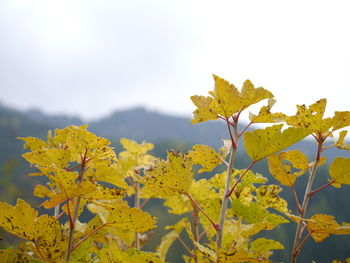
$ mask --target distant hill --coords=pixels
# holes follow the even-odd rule
[[[223,122],[215,121],[192,125],[188,118],[171,116],[141,108],[135,108],[129,110],[119,111],[99,120],[89,123],[89,130],[100,136],[110,139],[114,145],[118,147],[118,142],[121,137],[131,138],[139,142],[145,140],[155,144],[154,155],[164,157],[166,150],[172,148],[185,151],[195,144],[206,144],[217,148],[221,146],[221,139],[229,138]],[[0,104],[0,200],[14,203],[15,198],[19,197],[29,200],[33,203],[38,202],[32,195],[33,185],[40,182],[40,177],[31,177],[25,176],[31,169],[21,156],[24,151],[22,142],[15,138],[31,136],[46,139],[48,129],[62,128],[69,125],[79,125],[84,124],[83,120],[77,117],[62,115],[49,115],[37,110],[21,111],[9,108]],[[310,213],[326,213],[333,214],[340,222],[344,221],[349,222],[350,212],[348,207],[349,193],[349,186],[344,186],[340,190],[330,187],[325,190],[316,198],[312,199]],[[329,262],[338,256],[350,256],[345,252],[350,251],[350,239],[346,236],[335,236],[315,246],[311,241],[307,244],[301,258],[305,263],[312,260]],[[279,230],[270,234],[277,236],[288,248],[292,240],[293,224],[277,229]],[[312,140],[305,140],[292,147],[299,149],[309,155],[312,161],[316,147]],[[350,151],[341,151],[334,147],[324,152],[328,159],[328,163],[338,155],[345,157],[350,157]],[[323,165],[320,170],[315,181],[315,188],[327,182],[327,165]],[[246,168],[250,159],[244,156],[244,150],[240,150],[236,163],[239,168]],[[266,161],[254,165],[253,170],[269,177]],[[307,175],[303,175],[295,187],[299,193],[304,192]],[[287,188],[282,195],[290,202],[290,208],[293,208],[293,196]],[[286,257],[288,253],[283,251],[276,259]],[[270,178],[271,182],[274,182],[274,178]],[[3,235],[0,229],[0,236]]]

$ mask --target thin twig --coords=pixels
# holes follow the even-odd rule
[[[302,212],[302,210],[300,204],[295,188],[294,184],[293,183],[291,187],[292,191],[293,195],[294,195],[297,206],[297,208],[300,215]]]
[[[105,223],[101,225],[89,233],[87,234],[72,247],[72,251],[73,251],[83,242],[88,238],[98,231],[99,230],[103,228],[103,227],[107,225],[107,223]]]
[[[191,250],[184,241],[181,237],[182,236],[178,235],[177,238],[183,246],[188,253],[189,253],[191,257],[195,257],[195,256],[192,252]]]
[[[300,243],[298,247],[296,249],[294,253],[296,257],[298,255],[300,251],[307,239],[311,236],[312,232],[309,232],[305,237]]]
[[[324,189],[330,185],[334,183],[334,180],[329,181],[327,184],[326,184],[310,192],[309,195],[310,196],[314,195],[314,194],[323,189]]]
[[[335,143],[324,147],[323,148],[322,150],[325,150],[333,147],[337,145]]]
[[[47,262],[46,258],[44,256],[39,248],[39,247],[36,241],[34,240],[31,241],[35,244],[35,247],[39,254],[41,258],[44,262]]]
[[[147,199],[146,199],[141,203],[140,208],[141,209],[143,209],[146,204],[150,201],[150,198],[149,198]]]
[[[233,192],[235,188],[242,179],[246,173],[250,170],[255,163],[255,161],[252,161],[250,164],[243,173],[237,180],[229,192],[227,192],[226,196],[229,197],[230,197]]]
[[[187,195],[191,202],[193,206],[196,206],[199,210],[199,211],[203,213],[203,214],[210,222],[217,232],[219,228],[219,225],[214,222],[210,217],[199,205],[192,197],[189,193],[184,193]]]
[[[238,136],[241,137],[245,132],[253,123],[252,120],[239,134]]]

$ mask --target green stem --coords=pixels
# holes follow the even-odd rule
[[[235,160],[237,152],[238,136],[237,126],[237,122],[234,122],[234,131],[235,137],[234,139],[228,121],[227,123],[229,132],[232,144],[231,150],[228,167],[227,166],[227,171],[225,187],[222,202],[220,214],[218,227],[216,239],[216,243],[219,249],[220,248],[222,247],[222,243],[224,227],[224,222],[226,217],[226,213],[228,205],[229,197],[227,194],[229,192],[230,188],[231,177]]]
[[[320,159],[322,151],[323,143],[324,142],[320,134],[318,137],[314,136],[316,139],[318,143],[317,153],[314,164],[311,171],[308,182],[305,192],[300,214],[301,219],[304,219],[305,217],[311,195],[310,195],[315,176]],[[297,251],[299,244],[303,231],[302,227],[303,223],[302,224],[303,220],[300,220],[297,226],[294,240],[292,254],[290,263],[296,263],[297,257],[299,255],[299,251]]]

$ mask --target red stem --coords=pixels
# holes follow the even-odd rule
[[[92,235],[102,228],[108,224],[106,223],[105,223],[101,225],[86,235],[80,240],[72,247],[72,251],[73,251],[83,242]]]
[[[334,180],[331,180],[331,181],[324,185],[310,192],[309,195],[310,196],[314,195],[314,194],[323,189],[334,183]]]
[[[239,134],[238,136],[241,137],[244,133],[251,125],[252,124],[254,123],[251,121]]]
[[[231,189],[226,195],[228,197],[230,197],[233,192],[235,188],[242,179],[246,173],[250,170],[255,163],[257,161],[252,161],[250,164],[243,173],[238,179],[235,183]]]
[[[140,206],[140,209],[143,209],[144,207],[148,202],[149,200],[150,202],[150,198],[146,199],[145,199]]]
[[[32,240],[32,241],[35,245],[35,247],[39,254],[41,258],[44,262],[47,262],[46,259],[41,252],[38,245],[35,241],[36,240]]]
[[[189,193],[184,193],[187,195],[191,202],[193,206],[197,207],[204,215],[210,222],[217,232],[219,229],[218,223],[217,225],[209,216],[199,205],[192,197]]]
[[[296,257],[299,253],[302,247],[308,238],[311,236],[312,232],[309,232],[301,242],[297,248],[296,249],[294,253],[294,254]]]
[[[204,230],[199,234],[198,239],[198,243],[202,237],[206,234],[206,231]]]
[[[66,212],[62,211],[56,218],[58,220],[60,220],[64,214]]]
[[[235,118],[234,119],[235,122],[238,122],[238,120],[242,111],[246,108],[245,107],[241,107],[243,108],[237,113]]]
[[[234,139],[233,136],[229,122],[229,121],[227,118],[226,121],[228,127],[230,139],[231,139],[232,147],[235,148],[237,147],[237,143]]]

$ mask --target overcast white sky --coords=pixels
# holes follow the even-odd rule
[[[350,1],[300,0],[287,1],[277,0],[214,1],[116,0],[83,1],[66,0],[0,0],[0,103],[22,109],[35,107],[50,113],[66,113],[78,115],[87,119],[96,119],[107,115],[113,111],[143,105],[150,109],[178,115],[190,116],[194,108],[189,98],[193,94],[204,95],[213,88],[212,72],[240,87],[247,77],[257,86],[262,86],[270,90],[278,100],[275,109],[295,113],[295,104],[308,104],[324,97],[328,98],[329,113],[335,110],[350,110]]]

